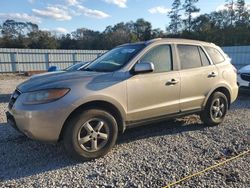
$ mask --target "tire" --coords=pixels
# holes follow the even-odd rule
[[[76,114],[70,119],[66,125],[66,128],[63,135],[63,140],[65,148],[68,154],[77,159],[83,161],[90,160],[101,157],[107,154],[112,148],[115,144],[117,139],[118,132],[118,128],[117,123],[114,117],[109,113],[103,110],[97,109],[90,109],[79,113],[81,114]]]
[[[228,100],[226,96],[223,93],[219,92],[215,92],[209,99],[206,105],[204,110],[202,111],[200,115],[201,121],[205,124],[209,126],[215,126],[220,124],[223,122],[228,110]]]

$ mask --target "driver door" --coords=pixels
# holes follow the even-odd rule
[[[153,73],[137,74],[133,76],[127,80],[128,110],[128,121],[134,121],[157,117],[169,114],[178,113],[180,109],[179,103],[180,93],[180,76],[178,71],[173,71],[173,67],[171,47],[170,45],[159,45],[149,50],[141,59],[138,63],[143,62],[152,62],[154,65],[154,69]]]

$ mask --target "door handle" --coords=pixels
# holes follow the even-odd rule
[[[218,76],[217,75],[217,73],[213,72],[209,73],[208,76],[210,78]]]
[[[167,81],[166,85],[168,86],[171,85],[177,85],[175,84],[179,83],[179,81],[174,79],[170,79],[172,80]]]

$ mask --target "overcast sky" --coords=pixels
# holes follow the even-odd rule
[[[78,28],[82,28],[83,27],[95,30],[102,31],[109,25],[113,25],[119,22],[124,21],[124,22],[132,20],[134,21],[139,18],[143,18],[146,20],[151,22],[154,28],[160,28],[164,30],[168,24],[169,20],[167,14],[171,7],[173,0],[0,0],[0,17],[1,23],[7,19],[12,19],[20,21],[30,21],[38,24],[40,29],[62,32],[62,33],[71,32]],[[201,13],[208,13],[223,8],[224,0],[200,0],[197,6],[201,9]],[[246,4],[250,5],[250,0],[246,0]]]

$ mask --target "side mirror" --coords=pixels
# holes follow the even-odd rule
[[[137,74],[142,73],[146,73],[153,72],[154,70],[154,64],[150,62],[151,63],[145,62],[141,62],[139,63],[138,63],[135,65],[133,70],[135,71],[133,72]]]

